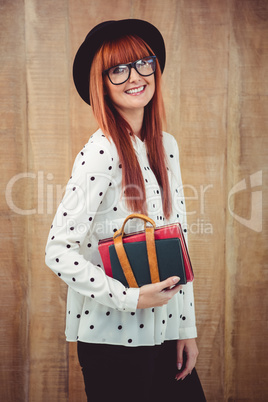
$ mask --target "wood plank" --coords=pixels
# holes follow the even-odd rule
[[[1,231],[0,239],[1,269],[0,274],[1,282],[0,339],[1,359],[0,382],[0,401],[26,401],[28,392],[27,385],[28,354],[27,333],[28,316],[27,311],[28,294],[27,249],[27,216],[15,213],[14,209],[19,207],[23,209],[28,201],[22,191],[22,182],[20,173],[27,170],[26,146],[26,91],[25,68],[24,7],[22,2],[1,2],[0,7],[0,53],[1,57],[0,84],[1,99],[0,108],[0,138],[1,176],[0,189],[2,197],[0,201]]]
[[[228,215],[227,224],[226,255],[226,309],[225,313],[226,325],[226,398],[231,401],[265,401],[268,397],[268,390],[262,375],[267,371],[268,366],[267,339],[267,274],[267,235],[267,199],[265,199],[262,185],[268,165],[267,150],[268,109],[267,86],[268,36],[268,6],[266,1],[230,1],[230,20],[232,28],[230,42],[229,86],[228,107],[228,192],[241,181],[246,187],[243,191],[234,194],[230,200],[229,208],[236,216]],[[255,220],[250,220],[255,212]]]
[[[69,161],[68,64],[68,9],[66,1],[62,0],[55,2],[51,0],[27,0],[25,4],[25,14],[28,104],[28,168],[35,176],[31,198],[37,212],[29,217],[29,229],[28,238],[30,255],[27,268],[30,274],[29,301],[29,314],[30,318],[29,329],[30,364],[29,371],[29,401],[66,401],[68,397],[68,353],[64,335],[65,317],[66,286],[45,266],[44,259],[45,246],[51,223],[56,209],[55,196],[56,187],[65,184],[70,174]]]

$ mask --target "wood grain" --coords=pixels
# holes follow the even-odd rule
[[[240,223],[228,214],[226,240],[226,308],[225,312],[226,332],[225,366],[226,374],[226,398],[231,401],[244,400],[249,401],[254,400],[263,401],[267,400],[267,385],[263,384],[262,373],[267,372],[267,317],[267,309],[268,301],[266,288],[267,280],[267,202],[263,197],[262,184],[267,185],[266,179],[268,162],[267,153],[268,106],[267,97],[268,27],[268,11],[267,2],[261,1],[253,2],[248,0],[230,3],[230,20],[232,28],[230,34],[230,46],[228,112],[228,150],[227,155],[228,173],[227,187],[229,191],[238,183],[245,180],[246,189],[232,196],[231,207],[238,217],[242,217],[249,226]],[[257,190],[260,203],[252,198]],[[254,210],[256,218],[250,222]]]
[[[217,394],[217,400],[222,400],[224,368],[219,362],[224,356],[224,317],[223,313],[224,287],[225,192],[226,183],[225,179],[226,169],[226,138],[225,134],[226,112],[227,78],[226,73],[228,66],[228,17],[225,5],[222,1],[207,2],[199,1],[192,2],[182,1],[180,9],[180,21],[181,55],[180,72],[179,117],[177,121],[178,127],[174,127],[181,150],[181,162],[184,180],[187,185],[186,196],[195,198],[187,201],[190,248],[196,275],[195,291],[197,320],[199,335],[198,344],[200,351],[200,358],[197,367],[208,399]]]
[[[86,401],[81,370],[78,363],[75,343],[67,344],[64,338],[66,286],[44,265],[44,249],[51,222],[69,176],[74,158],[97,127],[90,108],[79,98],[72,81],[72,61],[79,45],[93,26],[108,19],[141,18],[154,23],[164,35],[167,51],[167,61],[163,79],[163,92],[167,113],[168,130],[178,140],[187,204],[190,251],[195,272],[195,293],[200,355],[197,366],[208,401],[267,401],[268,389],[263,375],[268,369],[267,340],[267,224],[268,220],[267,185],[268,106],[267,97],[268,35],[268,3],[264,0],[116,0],[112,2],[75,0],[18,0],[11,2],[1,0],[0,4],[1,40],[0,92],[4,101],[0,103],[1,178],[1,254],[1,378],[0,399],[4,401],[62,401],[79,402]],[[235,191],[238,182],[242,190]]]
[[[1,177],[0,187],[1,191],[0,211],[1,221],[0,250],[1,254],[1,265],[0,278],[1,282],[0,337],[1,358],[0,383],[0,401],[16,401],[20,402],[26,400],[28,391],[27,383],[28,379],[27,373],[29,360],[27,336],[28,316],[27,308],[28,304],[28,278],[27,265],[28,255],[27,232],[27,216],[18,215],[13,209],[18,208],[24,209],[27,204],[27,195],[23,193],[24,186],[20,174],[27,169],[26,145],[27,141],[26,116],[26,99],[25,48],[24,31],[25,27],[24,14],[24,6],[22,2],[10,3],[1,1],[0,6],[1,25],[0,40],[1,66],[0,85],[1,91],[0,114],[0,133]],[[16,23],[16,31],[14,27],[14,19]]]
[[[62,0],[55,2],[51,0],[40,1],[36,0],[30,0],[25,3],[25,28],[27,65],[28,131],[28,170],[36,174],[36,178],[33,183],[32,201],[38,211],[30,217],[29,222],[28,240],[30,253],[28,262],[29,278],[29,322],[28,335],[30,363],[29,372],[29,401],[66,401],[68,397],[68,353],[64,335],[66,287],[54,274],[44,267],[44,254],[46,241],[56,207],[53,203],[54,198],[50,190],[55,188],[57,184],[66,183],[69,176],[69,113],[68,90],[69,86],[67,44],[67,29],[68,11],[66,2]]]

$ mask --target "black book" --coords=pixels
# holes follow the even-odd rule
[[[166,238],[168,239],[155,240],[157,258],[160,281],[164,280],[172,276],[179,276],[181,281],[177,284],[187,284],[180,240],[177,238]],[[139,287],[151,283],[149,265],[147,256],[146,241],[142,241],[140,242],[124,243],[124,247],[133,272]],[[109,246],[109,251],[113,277],[118,280],[128,288],[128,285],[117,255],[114,245]]]

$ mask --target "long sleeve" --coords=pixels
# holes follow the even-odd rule
[[[96,232],[96,217],[100,212],[100,207],[108,190],[114,183],[115,160],[111,155],[108,147],[93,141],[88,143],[77,157],[75,161],[71,178],[67,185],[65,194],[55,216],[49,235],[46,248],[46,264],[74,291],[81,295],[86,296],[103,305],[122,311],[135,311],[139,293],[139,289],[127,289],[119,282],[107,276],[97,262],[96,251],[91,252],[92,243],[97,241],[96,237],[90,234]]]

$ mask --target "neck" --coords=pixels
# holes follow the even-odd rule
[[[121,110],[119,111],[122,116],[129,124],[132,129],[134,135],[135,135],[141,139],[141,131],[143,123],[144,111],[144,109],[134,109],[130,111],[123,111]]]

